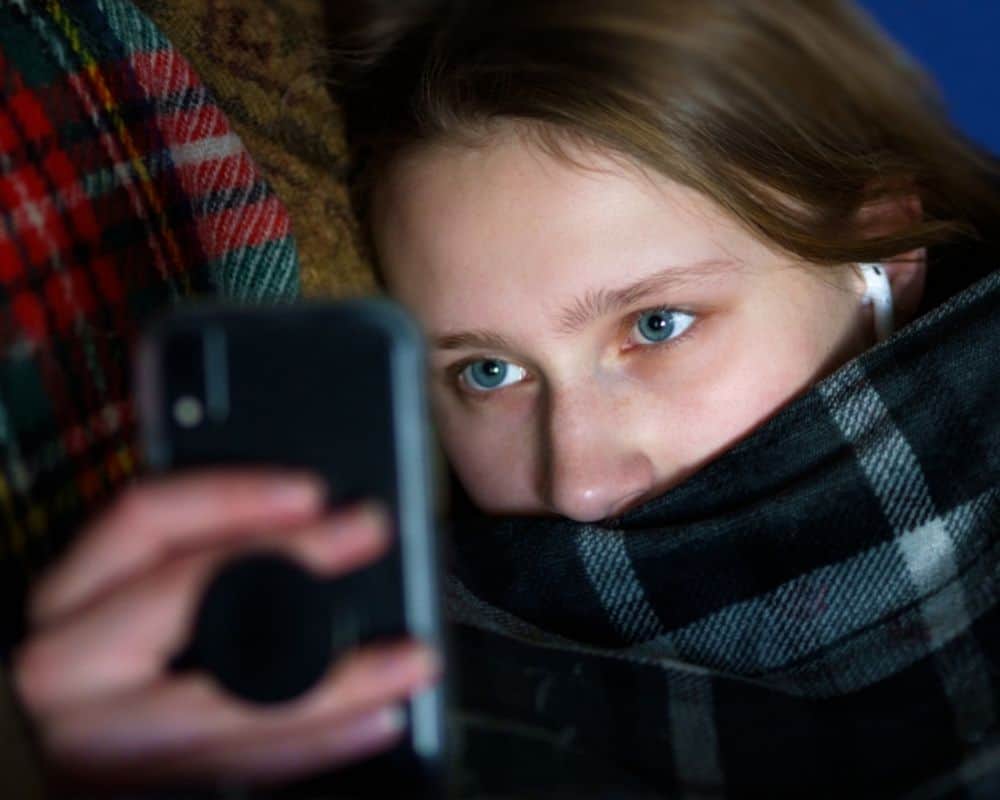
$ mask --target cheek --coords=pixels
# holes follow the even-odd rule
[[[700,342],[691,341],[692,349],[682,362],[678,358],[656,374],[643,375],[643,383],[654,388],[665,401],[659,404],[655,422],[648,426],[659,474],[685,477],[735,444],[811,385],[822,374],[832,348],[844,329],[840,326],[803,324],[803,320],[790,314],[773,313],[767,317],[755,314],[743,318],[720,321],[718,328]],[[666,438],[659,432],[669,430],[674,434]]]
[[[531,478],[535,473],[535,450],[531,439],[533,427],[523,414],[506,414],[480,415],[454,402],[434,402],[434,411],[443,451],[471,499],[481,508],[488,511],[498,511],[530,508],[536,500]]]
[[[855,333],[853,321],[842,308],[821,304],[808,309],[808,314],[794,313],[772,315],[768,326],[755,332],[756,347],[744,347],[732,357],[728,384],[722,391],[728,394],[734,411],[746,422],[761,422],[811,386],[821,377],[836,367],[850,355],[845,349],[845,343],[853,340]],[[800,306],[789,310],[800,312],[804,309]]]

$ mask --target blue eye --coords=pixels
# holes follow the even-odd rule
[[[664,342],[677,337],[687,330],[695,320],[694,315],[681,311],[666,309],[655,309],[641,313],[634,326],[641,343],[654,344]]]
[[[487,392],[518,382],[524,378],[526,371],[522,368],[500,359],[483,359],[469,364],[461,371],[460,377],[472,390],[480,392]]]

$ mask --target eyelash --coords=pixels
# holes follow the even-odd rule
[[[651,352],[658,352],[688,340],[699,326],[701,316],[692,311],[670,306],[655,306],[637,311],[628,316],[626,325],[623,321],[623,326],[629,333],[644,315],[660,311],[664,312],[688,314],[694,318],[685,331],[673,338],[658,342],[650,342],[635,345],[629,349]],[[493,397],[500,393],[504,387],[490,391],[480,391],[464,388],[461,373],[471,365],[484,360],[491,360],[490,355],[466,358],[448,367],[447,372],[450,384],[456,387],[463,396],[475,401],[484,401]],[[497,358],[498,362],[506,359]]]
[[[636,312],[630,316],[627,326],[627,331],[631,332],[643,316],[655,312],[666,312],[674,314],[685,314],[693,318],[686,329],[675,337],[659,342],[647,342],[635,345],[632,349],[649,350],[654,350],[658,351],[666,347],[672,346],[687,340],[700,321],[701,316],[695,312],[681,308],[665,306],[657,306],[645,309]]]
[[[495,395],[498,391],[476,391],[471,389],[465,388],[461,375],[467,367],[479,361],[488,360],[490,357],[481,357],[470,358],[460,361],[448,367],[447,372],[449,386],[455,389],[465,398],[475,401],[485,401],[490,395]]]

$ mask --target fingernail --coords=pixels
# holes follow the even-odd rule
[[[407,716],[405,711],[401,705],[394,705],[383,708],[379,713],[380,719],[378,724],[387,732],[396,733],[401,731],[405,728],[407,721]]]
[[[381,536],[389,536],[391,531],[392,519],[384,503],[368,501],[354,509],[357,515],[356,519],[364,526],[378,532]]]
[[[404,709],[399,705],[390,705],[357,719],[351,726],[351,738],[363,741],[380,739],[398,734],[405,729],[407,718]]]
[[[390,676],[397,678],[416,672],[435,675],[440,671],[440,659],[436,653],[428,647],[419,645],[415,647],[411,645],[404,645],[401,649],[386,655],[376,667],[377,671],[384,676]]]
[[[295,476],[282,479],[267,490],[267,497],[271,504],[291,510],[296,510],[312,508],[318,505],[322,498],[324,490],[321,482],[316,478],[309,476]]]
[[[420,664],[422,671],[426,672],[435,677],[441,674],[443,667],[443,662],[441,657],[438,652],[427,645],[422,644],[418,650],[417,659]]]
[[[335,511],[328,517],[328,528],[333,536],[343,536],[346,528],[356,532],[360,529],[366,534],[370,532],[376,533],[380,536],[387,536],[390,531],[390,517],[383,507],[366,502]]]

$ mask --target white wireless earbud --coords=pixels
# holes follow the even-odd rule
[[[876,342],[881,342],[891,334],[894,328],[893,309],[893,299],[890,282],[885,266],[880,263],[858,263],[858,267],[866,284],[866,290],[862,299],[863,303],[872,305],[876,338]]]

